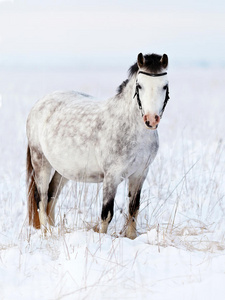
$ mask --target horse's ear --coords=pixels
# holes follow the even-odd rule
[[[137,59],[137,63],[140,69],[141,68],[143,67],[145,63],[145,59],[142,53],[139,53]]]
[[[168,66],[168,56],[165,54],[164,53],[160,60],[161,63],[164,69],[165,68]]]

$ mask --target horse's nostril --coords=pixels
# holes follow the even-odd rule
[[[144,123],[148,126],[147,127],[151,128],[153,126],[151,126],[149,121],[147,121]]]
[[[159,122],[160,118],[158,115],[155,115],[155,118],[156,122]]]

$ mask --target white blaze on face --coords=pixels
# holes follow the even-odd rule
[[[144,115],[148,115],[153,117],[156,116],[160,116],[160,113],[163,107],[166,95],[166,91],[168,84],[168,79],[167,75],[160,76],[158,77],[154,77],[139,73],[137,78],[139,86],[140,86],[139,93],[140,98],[142,105]]]
[[[139,94],[139,99],[141,103],[143,116],[143,120],[146,126],[151,129],[156,129],[160,121],[161,113],[163,112],[163,108],[166,97],[167,90],[168,84],[167,74],[165,71],[168,65],[168,57],[165,53],[161,56],[154,54],[143,56],[143,54],[139,52],[137,59],[137,63],[139,70],[137,77],[138,90]],[[153,69],[162,71],[162,73],[157,73],[151,74],[145,71]],[[154,68],[149,67],[155,63]]]

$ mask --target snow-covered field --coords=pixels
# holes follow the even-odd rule
[[[27,115],[33,104],[41,97],[50,91],[76,89],[102,98],[112,96],[118,86],[126,77],[126,72],[105,70],[92,71],[62,70],[0,70],[0,238],[0,299],[155,299],[205,299],[224,299],[225,291],[225,146],[224,140],[225,128],[224,69],[204,69],[192,68],[169,70],[171,99],[159,127],[160,150],[151,168],[142,192],[142,202],[138,222],[138,237],[133,241],[123,237],[124,226],[127,212],[127,198],[126,183],[121,184],[116,197],[115,214],[107,235],[98,234],[91,229],[99,220],[101,208],[101,185],[69,183],[63,191],[57,206],[57,225],[45,238],[39,232],[28,227],[26,205],[25,166],[26,145],[25,124]]]

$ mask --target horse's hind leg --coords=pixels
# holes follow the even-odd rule
[[[55,206],[57,202],[58,197],[65,184],[66,184],[68,180],[64,177],[60,175],[56,170],[55,173],[49,185],[48,196],[48,201],[47,210],[48,220],[50,225],[54,226],[55,222]]]
[[[33,147],[30,147],[32,166],[33,164],[35,181],[40,200],[39,205],[39,215],[40,223],[45,229],[47,226],[48,219],[47,214],[48,194],[49,184],[51,173],[52,168],[50,164],[45,157],[43,153],[42,153],[37,149]]]
[[[140,197],[142,186],[147,174],[147,171],[145,171],[144,174],[134,174],[129,177],[129,195],[128,193],[129,199],[129,214],[126,231],[125,235],[129,238],[131,239],[135,239],[137,235],[136,232],[136,222],[140,205]]]

